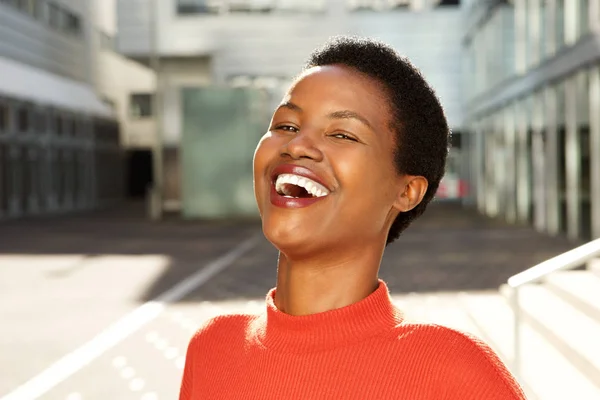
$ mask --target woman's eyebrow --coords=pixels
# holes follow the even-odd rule
[[[354,119],[359,121],[365,125],[372,130],[374,130],[372,126],[368,120],[366,118],[355,112],[350,110],[342,110],[340,111],[336,111],[328,115],[328,118],[333,119]]]
[[[341,111],[336,111],[329,114],[326,116],[330,119],[354,119],[359,121],[372,130],[374,129],[370,122],[364,117],[356,112],[349,110],[339,110]],[[303,109],[299,106],[293,103],[288,101],[280,104],[277,109],[285,108],[294,111],[302,113]]]
[[[302,108],[299,106],[293,103],[288,101],[288,102],[281,103],[277,108],[277,109],[284,108],[291,109],[289,110],[300,112],[300,113],[303,112]]]

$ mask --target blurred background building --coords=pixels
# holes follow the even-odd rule
[[[254,148],[265,130],[271,113],[292,77],[296,75],[312,50],[333,35],[343,33],[378,37],[399,49],[422,69],[443,100],[452,126],[459,138],[462,124],[460,69],[461,16],[457,1],[352,1],[340,0],[280,1],[262,0],[246,1],[150,0],[130,1],[118,1],[118,48],[123,54],[158,70],[159,93],[157,111],[163,148],[160,154],[155,153],[158,168],[164,167],[157,180],[164,208],[179,210],[188,217],[239,216],[257,215],[252,188],[251,161]]]
[[[45,214],[52,214],[91,209],[115,202],[123,197],[128,159],[136,158],[136,149],[152,146],[153,121],[146,119],[148,98],[154,91],[154,74],[147,68],[116,53],[114,47],[115,24],[114,1],[97,0],[93,1],[1,0],[0,5],[0,219]]]
[[[464,168],[473,189],[471,198],[482,212],[490,216],[502,216],[510,221],[532,224],[539,230],[553,235],[563,233],[572,238],[600,238],[600,3],[596,0],[516,0],[512,1],[465,1],[466,31],[462,34],[465,53],[463,68],[465,104],[465,126],[469,133],[466,147],[469,159]]]
[[[439,93],[453,131],[453,148],[438,199],[458,199],[468,205],[475,205],[486,215],[535,226],[540,231],[577,238],[600,237],[600,71],[600,8],[596,0],[327,0],[122,0],[100,1],[0,0],[0,168],[0,215],[4,218],[98,207],[125,196],[143,198],[149,193],[154,217],[173,210],[188,218],[256,216],[250,167],[253,150],[290,79],[297,74],[310,51],[334,34],[354,34],[380,38],[411,58]]]

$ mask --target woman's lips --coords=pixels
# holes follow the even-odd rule
[[[275,167],[271,175],[270,188],[270,200],[273,205],[283,208],[301,208],[309,206],[328,197],[330,190],[321,177],[308,168],[302,166],[291,164],[282,164]],[[315,196],[301,197],[289,197],[278,193],[276,189],[276,183],[277,177],[282,174],[292,174],[301,177],[307,178],[323,186],[323,188],[327,190],[327,195],[319,197]]]
[[[315,203],[328,197],[329,196],[317,197],[304,197],[300,198],[288,197],[281,195],[277,192],[275,188],[275,184],[271,181],[270,188],[270,198],[271,204],[278,207],[285,208],[301,208],[309,206]]]
[[[331,192],[331,187],[325,183],[323,179],[309,168],[297,165],[291,164],[281,164],[274,168],[271,174],[271,181],[275,182],[278,176],[282,174],[291,174],[299,176],[308,178],[313,181],[317,182]]]

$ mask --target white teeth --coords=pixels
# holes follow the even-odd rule
[[[292,174],[282,174],[277,177],[275,184],[275,188],[278,193],[286,197],[290,197],[286,191],[284,185],[286,184],[290,184],[302,187],[309,193],[315,197],[323,197],[329,194],[329,190],[322,185],[308,178]]]

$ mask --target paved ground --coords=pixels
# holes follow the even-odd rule
[[[26,388],[42,388],[42,399],[176,399],[187,340],[203,319],[219,313],[259,310],[267,290],[274,285],[276,253],[263,238],[237,260],[221,259],[221,265],[209,264],[251,237],[260,237],[260,225],[256,222],[184,222],[171,219],[159,224],[146,221],[138,208],[130,206],[91,215],[6,222],[0,228],[0,398],[38,375],[37,385],[26,384]],[[439,204],[433,207],[387,250],[380,274],[395,295],[416,292],[453,291],[495,289],[511,275],[577,245],[562,238],[550,238],[523,227],[508,226],[498,221],[489,220],[451,204]],[[227,267],[193,290],[177,284],[192,276],[202,281],[205,277],[197,275],[208,265],[213,268]],[[146,303],[166,292],[169,301]],[[72,355],[53,367],[53,363],[68,354]],[[9,399],[31,399],[29,395]]]

